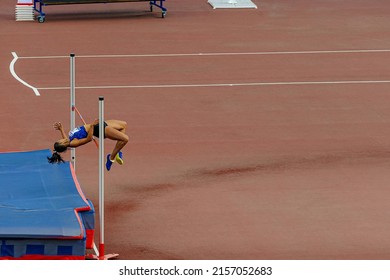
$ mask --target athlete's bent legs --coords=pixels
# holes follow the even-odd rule
[[[127,123],[124,121],[109,120],[111,121],[106,121],[107,125],[105,129],[105,134],[106,138],[113,140],[116,140],[117,142],[110,156],[110,160],[113,161],[120,150],[128,143],[129,139],[129,137],[125,134]]]

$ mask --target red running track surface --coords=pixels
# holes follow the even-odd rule
[[[390,82],[390,38],[390,7],[387,0],[352,0],[338,1],[298,0],[294,1],[270,0],[254,1],[258,9],[213,10],[206,0],[182,1],[166,1],[167,16],[162,20],[158,11],[150,13],[144,3],[47,7],[46,23],[15,22],[14,1],[6,0],[0,3],[0,33],[1,129],[1,150],[28,150],[50,148],[58,136],[51,126],[57,120],[69,124],[69,54],[76,55],[77,105],[86,120],[93,121],[98,115],[98,96],[105,95],[106,118],[127,120],[130,141],[124,150],[125,166],[115,165],[106,176],[106,253],[119,253],[120,259],[390,259],[390,183]],[[95,145],[91,144],[77,150],[77,175],[84,192],[98,208],[98,154]],[[13,51],[20,57],[15,65],[15,72],[26,82],[39,89],[39,97],[13,77],[9,70]],[[105,150],[110,150],[114,143],[108,142]],[[100,55],[121,55],[112,58]],[[154,54],[163,56],[138,56]]]

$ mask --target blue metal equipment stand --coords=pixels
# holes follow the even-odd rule
[[[107,3],[111,3],[132,2],[149,2],[150,6],[150,10],[152,13],[154,5],[155,6],[161,9],[162,16],[164,19],[167,12],[167,10],[163,5],[164,0],[34,0],[34,11],[40,14],[37,16],[38,22],[43,23],[45,20],[46,15],[43,10],[43,6],[57,5],[80,4],[88,4]]]

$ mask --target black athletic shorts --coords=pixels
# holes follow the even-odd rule
[[[93,136],[100,138],[99,137],[99,124],[95,124],[97,125],[94,125],[93,130]],[[105,129],[105,128],[107,125],[106,121],[105,123],[104,121],[104,131]],[[105,134],[104,137],[105,138],[106,138]]]

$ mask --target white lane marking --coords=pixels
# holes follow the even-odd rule
[[[40,96],[40,94],[37,88],[32,86],[20,78],[16,73],[14,68],[15,66],[15,64],[18,59],[18,57],[16,53],[14,52],[12,52],[13,57],[14,57],[11,63],[10,64],[9,69],[13,77],[18,81],[27,87],[31,89],[32,89],[36,96]]]
[[[133,88],[174,88],[197,87],[221,87],[244,86],[264,86],[287,85],[312,85],[335,84],[369,84],[390,83],[390,80],[358,80],[354,81],[306,81],[284,82],[263,82],[241,83],[228,83],[206,84],[180,84],[142,85],[130,85],[92,86],[77,86],[76,89],[110,89]],[[66,90],[71,89],[68,87],[43,87],[37,89],[41,90]]]
[[[320,54],[336,54],[345,53],[349,54],[358,53],[385,53],[390,52],[390,49],[365,49],[361,50],[328,50],[306,51],[282,51],[260,52],[246,52],[238,53],[240,52],[220,53],[198,53],[176,54],[159,54],[117,55],[77,55],[76,58],[118,58],[135,57],[133,58],[142,57],[172,57],[195,56],[222,56],[245,55],[289,55]],[[389,83],[390,81],[307,81],[301,82],[265,82],[225,84],[189,84],[167,85],[143,85],[101,86],[92,86],[76,87],[76,89],[104,89],[127,88],[162,88],[195,87],[203,87],[246,86],[256,86],[279,85],[305,85],[328,84],[356,84],[385,83]],[[13,70],[14,77],[27,86],[33,89],[36,94],[39,95],[38,90],[54,90],[69,89],[69,87],[54,87],[36,88],[29,85],[20,79]],[[28,56],[24,57],[19,57],[19,59],[59,59],[68,58],[71,56]],[[12,65],[16,62],[17,58],[16,54],[14,52],[13,54],[15,58]]]
[[[325,54],[358,53],[383,53],[390,52],[390,49],[368,49],[364,50],[328,50],[306,51],[286,51],[254,52],[237,52],[215,53],[187,53],[179,54],[181,53],[173,54],[130,54],[96,55],[76,55],[76,58],[109,58],[142,57],[172,57],[195,56],[223,56],[246,55],[277,55],[314,54]],[[69,56],[28,56],[19,58],[23,59],[48,59],[69,58]]]

